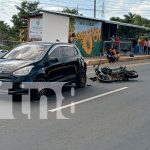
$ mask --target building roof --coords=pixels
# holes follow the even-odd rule
[[[120,22],[107,20],[108,21],[104,21],[107,23],[120,25],[125,26],[133,27],[143,29],[150,30],[150,28],[148,27],[136,25],[133,24],[123,23]]]
[[[118,21],[113,21],[102,19],[95,18],[82,16],[80,15],[71,14],[62,12],[54,11],[41,10],[41,13],[37,14],[30,15],[29,17],[34,17],[38,15],[42,15],[44,13],[52,14],[64,16],[73,17],[77,17],[78,18],[91,20],[104,22],[105,23],[113,24],[125,26],[138,28],[143,29],[150,30],[150,28],[148,27],[147,27],[136,25],[126,23],[116,22]]]

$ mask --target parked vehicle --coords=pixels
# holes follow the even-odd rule
[[[8,53],[8,50],[4,50],[0,49],[0,58],[4,56],[4,55]]]
[[[58,81],[72,83],[76,83],[77,87],[84,87],[86,83],[86,63],[85,63],[83,58],[80,53],[79,49],[74,45],[73,44],[57,43],[35,42],[29,42],[31,43],[26,43],[19,46],[14,49],[7,54],[2,58],[0,60],[0,81],[14,82],[13,83],[13,88],[18,90],[18,83],[25,82],[47,82]]]
[[[100,64],[95,67],[95,71],[97,78],[100,82],[107,82],[122,81],[126,81],[130,79],[136,78],[138,77],[138,73],[136,71],[132,70],[130,70],[130,71],[126,69],[126,65],[125,67],[122,67],[122,66],[118,68],[112,69],[108,67],[99,68]]]

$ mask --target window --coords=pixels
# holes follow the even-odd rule
[[[49,54],[50,56],[51,57],[58,58],[58,60],[62,60],[62,47],[59,47],[55,48],[51,53],[51,50]]]
[[[12,50],[3,57],[6,59],[14,59],[29,60],[39,60],[44,57],[48,50],[50,46],[48,45],[32,44],[27,44],[29,43],[21,45],[20,45]]]
[[[66,57],[71,57],[75,56],[77,52],[76,53],[74,47],[65,46],[64,48],[63,46],[63,56]]]
[[[1,53],[7,53],[7,50],[2,50]]]
[[[76,55],[78,55],[79,54],[76,48],[74,48],[75,54]]]

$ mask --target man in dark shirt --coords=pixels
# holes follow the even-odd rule
[[[134,54],[137,54],[138,50],[138,39],[136,38],[132,41],[133,51],[134,49]]]

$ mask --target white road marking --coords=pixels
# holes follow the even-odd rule
[[[9,94],[8,93],[8,91],[6,90],[0,90],[0,94],[3,95]]]
[[[102,94],[92,97],[76,102],[73,102],[70,104],[60,107],[53,109],[47,111],[51,112],[55,112],[66,108],[80,104],[86,102],[91,101],[91,100],[99,98],[104,96],[118,92],[124,90],[128,88],[129,87],[122,87],[124,88],[120,88],[106,93]]]

